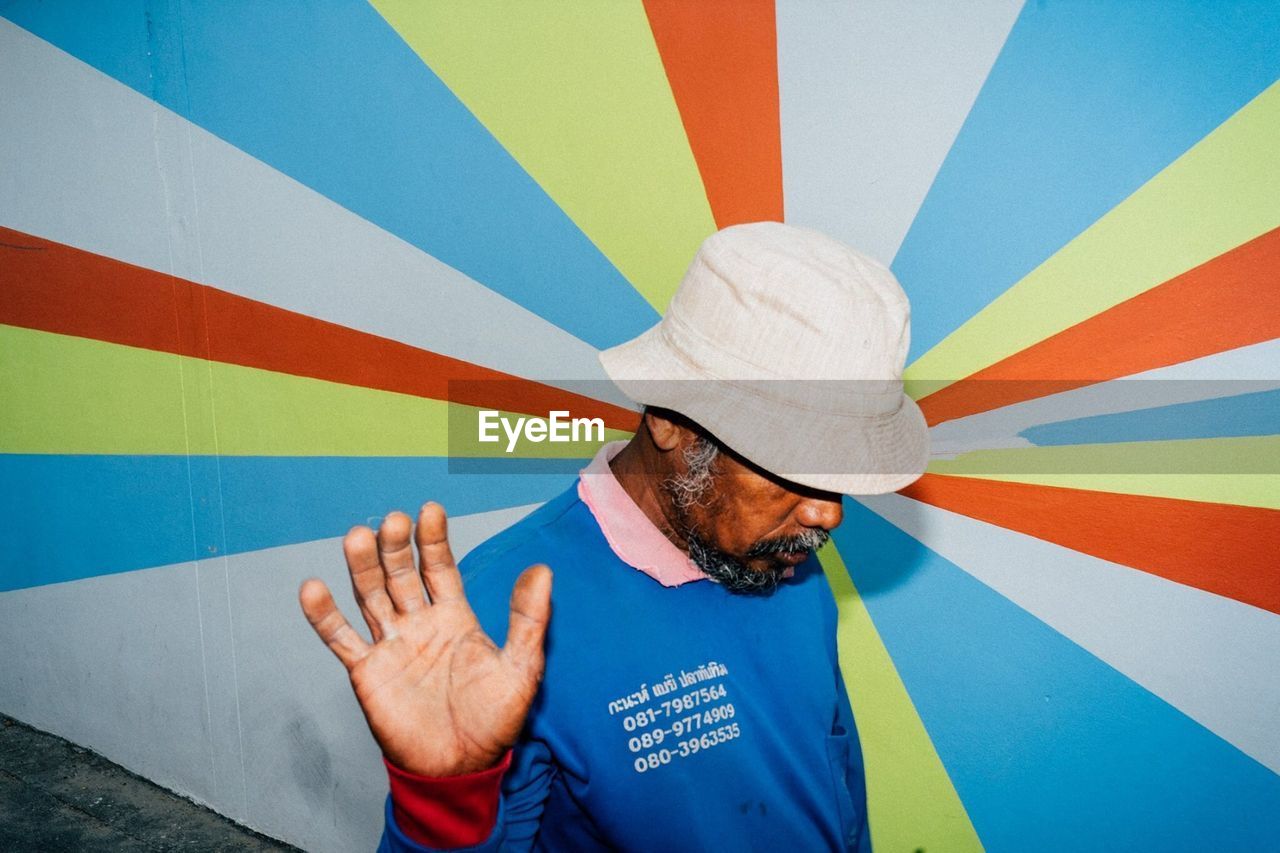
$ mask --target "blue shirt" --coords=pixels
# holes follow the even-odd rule
[[[497,823],[490,838],[476,850],[870,850],[861,750],[835,651],[835,602],[816,557],[806,561],[768,597],[733,594],[711,581],[666,587],[628,565],[614,552],[575,486],[472,551],[461,563],[467,594],[484,629],[500,646],[505,640],[510,592],[518,575],[531,563],[546,562],[554,572],[552,616],[546,640],[546,674],[503,782]],[[425,851],[396,827],[389,803],[382,850]]]

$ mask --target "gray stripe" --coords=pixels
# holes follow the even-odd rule
[[[173,274],[263,302],[519,376],[543,380],[604,378],[593,347],[95,70],[6,21],[0,20],[0,127],[0,163],[0,224],[136,265]]]
[[[863,0],[856,2],[777,0],[777,25],[785,210],[789,223],[817,228],[886,262],[891,262],[974,101],[1022,6],[1021,0],[974,3],[962,0],[904,3],[899,0]]]
[[[999,593],[1272,770],[1280,773],[1280,681],[1275,674],[1276,661],[1280,659],[1280,617],[1261,609],[1019,533],[895,495],[860,498],[862,503]]]
[[[1118,413],[1270,389],[1280,387],[1280,339],[1221,352],[1185,362],[968,416],[939,424],[931,429],[931,455],[940,458],[970,450],[1033,446],[1017,434],[1031,427],[1091,416]]]
[[[352,623],[362,628],[342,557],[339,537],[242,554],[0,594],[0,646],[8,651],[0,672],[0,711],[96,750],[121,765],[265,833],[316,852],[374,849],[381,831],[386,775],[342,668],[308,627],[297,603],[297,588],[310,575],[324,579]],[[534,509],[534,505],[450,518],[450,538],[457,557]]]

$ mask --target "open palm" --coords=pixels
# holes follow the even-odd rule
[[[354,527],[342,542],[357,601],[374,640],[367,643],[343,617],[324,582],[311,578],[300,587],[299,600],[311,625],[348,670],[353,688],[374,736],[389,761],[403,769],[426,776],[460,775],[492,767],[516,741],[539,685],[544,665],[543,642],[550,613],[551,571],[544,565],[531,566],[518,578],[512,595],[507,644],[500,649],[483,631],[465,597],[461,576],[448,544],[445,513],[440,505],[430,502],[422,507],[416,529],[407,514],[397,512],[386,516],[376,536],[368,527]],[[411,539],[416,539],[419,555],[416,567]]]

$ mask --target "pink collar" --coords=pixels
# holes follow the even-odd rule
[[[707,579],[701,570],[655,526],[625,491],[610,469],[609,462],[628,442],[616,441],[603,445],[590,463],[579,473],[578,494],[591,511],[613,551],[623,561],[653,578],[664,586],[675,587],[687,582]]]

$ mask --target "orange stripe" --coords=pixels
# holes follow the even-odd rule
[[[542,413],[561,408],[576,416],[599,417],[614,429],[635,430],[639,415],[622,408],[459,360],[74,248],[0,227],[0,323],[110,342],[347,384],[517,412]]]
[[[1272,230],[1189,271],[919,400],[930,425],[1052,394],[1149,370],[1280,337],[1280,287],[1275,284],[1280,270],[1280,229]]]
[[[1280,614],[1280,511],[1191,501],[927,474],[900,494],[947,510],[1033,536],[1075,550],[1272,611]]]
[[[773,0],[721,0],[717,2],[690,2],[686,0],[644,0],[645,9],[718,227],[761,220],[783,220],[782,176],[775,18]]]

